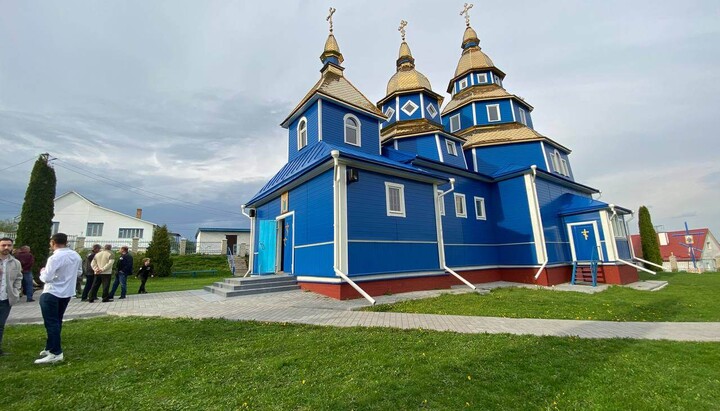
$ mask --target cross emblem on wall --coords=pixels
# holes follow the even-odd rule
[[[587,240],[588,240],[589,235],[589,231],[586,229],[584,229],[581,233],[586,241]]]

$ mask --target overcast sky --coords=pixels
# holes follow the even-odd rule
[[[192,238],[198,227],[249,226],[239,209],[286,161],[286,131],[278,125],[319,78],[320,57],[327,34],[328,2],[158,1],[54,1],[0,0],[0,141],[3,145],[0,180],[0,219],[18,216],[34,160],[43,152],[52,154],[58,178],[57,195],[73,189],[103,206],[134,216],[135,208],[144,208],[144,218]],[[720,108],[720,1],[513,1],[477,3],[471,10],[471,24],[481,38],[481,47],[506,74],[504,88],[533,104],[533,123],[539,132],[572,149],[571,162],[577,181],[602,190],[601,200],[637,210],[640,205],[649,205],[654,224],[680,230],[686,220],[691,227],[707,227],[720,236],[720,169],[717,119]],[[419,70],[428,77],[435,91],[443,96],[460,56],[463,31],[462,1],[335,1],[334,31],[344,57],[345,76],[374,103],[384,97],[387,82],[394,72],[400,38],[397,28],[401,19],[408,20],[407,39]]]

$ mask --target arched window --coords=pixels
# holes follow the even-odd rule
[[[303,117],[299,122],[297,128],[297,149],[299,150],[305,147],[308,141],[307,136],[307,120]]]
[[[345,143],[351,144],[357,146],[361,146],[361,124],[359,120],[354,115],[349,114],[344,117],[344,139]]]

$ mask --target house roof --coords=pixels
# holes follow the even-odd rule
[[[195,237],[196,239],[200,232],[218,232],[239,233],[249,233],[251,228],[235,228],[201,227],[196,230]]]
[[[658,233],[658,235],[667,235],[667,245],[660,245],[660,250],[663,261],[669,261],[671,253],[676,257],[678,261],[691,261],[692,259],[688,248],[681,244],[686,243],[685,238],[686,230],[675,231]],[[701,250],[704,248],[708,234],[712,235],[707,227],[698,229],[690,229],[689,231],[693,236],[694,247]],[[642,258],[643,256],[639,233],[631,236],[632,245],[635,255]],[[696,259],[700,258],[702,251],[695,251],[695,255]]]
[[[62,198],[71,194],[76,196],[98,208],[123,216],[130,219],[152,225],[157,226],[158,224],[145,220],[136,218],[136,217],[129,215],[101,206],[95,202],[89,199],[73,190],[71,190],[55,198],[53,202],[56,202]]]
[[[321,141],[304,149],[299,156],[282,167],[259,192],[244,205],[248,206],[258,202],[283,187],[299,179],[308,172],[322,164],[332,160],[331,151],[338,150],[341,158],[346,158],[418,175],[432,179],[446,181],[444,177],[427,172],[411,165],[381,156],[366,153],[346,147],[340,147]]]

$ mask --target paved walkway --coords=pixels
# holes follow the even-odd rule
[[[132,295],[125,299],[107,303],[96,302],[92,304],[75,299],[71,301],[66,312],[66,319],[91,317],[104,315],[209,318],[278,322],[344,327],[362,326],[367,327],[386,327],[406,329],[424,329],[465,333],[504,333],[521,335],[556,336],[576,336],[582,338],[603,338],[662,339],[680,341],[720,341],[720,322],[666,322],[656,323],[528,319],[378,312],[356,311],[369,303],[363,299],[340,301],[309,292],[295,291],[225,298],[200,290],[190,291]],[[27,303],[23,301],[12,308],[8,324],[35,323],[42,321],[38,302]],[[377,304],[389,303],[409,299],[422,298],[448,292],[457,293],[468,291],[458,290],[424,291],[377,297]]]

